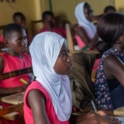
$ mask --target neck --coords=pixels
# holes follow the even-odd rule
[[[46,23],[45,26],[47,29],[47,30],[52,31],[52,27],[53,28],[49,23]]]
[[[12,56],[16,56],[20,58],[22,58],[22,54],[13,52],[14,51],[8,50],[7,53]]]
[[[124,53],[124,49],[118,45],[114,45],[113,48],[114,48],[121,52],[122,53]]]

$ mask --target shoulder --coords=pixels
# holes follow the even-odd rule
[[[0,73],[2,73],[4,69],[4,60],[2,56],[0,54]]]
[[[109,69],[110,68],[114,68],[118,66],[123,66],[123,65],[119,59],[118,60],[117,56],[113,55],[110,55],[106,57],[104,61],[104,65]]]
[[[41,84],[37,81],[33,81],[28,87],[26,90],[26,93],[24,94],[27,94],[31,91],[33,90],[37,90],[41,92],[46,95],[47,95],[46,91]]]
[[[0,43],[4,44],[4,38],[2,34],[0,37]]]
[[[46,101],[46,98],[43,92],[42,92],[40,83],[37,81],[33,81],[26,90],[24,97],[25,101],[28,101],[26,100],[31,101],[32,101],[32,97],[34,100],[35,101],[36,101],[40,99],[43,99],[41,100]]]
[[[40,29],[39,33],[41,33],[45,31],[47,31],[46,27],[44,27]]]
[[[29,54],[25,52],[26,53],[23,53],[24,58],[25,56],[31,58],[31,56]]]
[[[86,32],[84,28],[80,26],[78,26],[75,30],[75,31],[77,34],[82,33],[86,33]]]
[[[4,61],[3,57],[0,53],[0,63],[3,63]]]

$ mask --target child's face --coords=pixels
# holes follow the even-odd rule
[[[84,7],[84,13],[87,20],[91,22],[93,21],[93,11],[90,6],[89,4],[88,6]]]
[[[22,27],[25,27],[26,23],[25,25],[25,20],[21,20],[23,19],[19,16],[17,16],[14,18],[14,22]]]
[[[49,15],[47,15],[45,20],[44,21],[45,23],[49,23],[53,28],[55,25],[55,18],[53,16]]]
[[[55,64],[54,67],[55,72],[58,74],[66,75],[69,74],[72,68],[72,63],[71,58],[69,54],[69,51],[66,45],[67,44],[63,44],[62,48],[61,49]]]
[[[24,30],[19,30],[21,31],[16,31],[12,32],[7,40],[6,39],[6,44],[9,49],[16,54],[20,54],[24,52],[26,49],[26,45],[25,40],[27,40],[27,38],[24,32],[22,31]]]

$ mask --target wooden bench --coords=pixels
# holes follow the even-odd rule
[[[13,104],[12,106],[6,108],[2,108],[2,106],[0,106],[0,118],[3,118],[7,120],[15,120],[19,118],[19,113],[15,111],[20,110],[21,112],[21,116],[23,117],[23,106],[22,108],[23,104],[22,102],[18,102],[17,104]],[[27,68],[23,69],[10,72],[2,74],[0,74],[0,80],[3,80],[17,76],[24,75],[22,74],[32,73],[32,67]],[[2,102],[6,101],[7,97],[11,97],[9,96],[4,96],[0,98],[1,103]],[[11,104],[13,103],[7,102]],[[24,95],[23,93],[22,95]],[[23,120],[23,118],[21,119]]]

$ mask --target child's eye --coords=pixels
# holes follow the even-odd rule
[[[63,51],[62,56],[65,56],[66,54],[66,52],[64,52]]]

